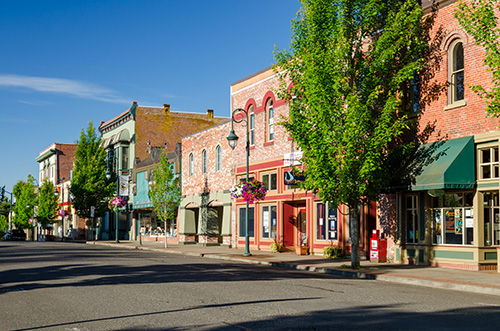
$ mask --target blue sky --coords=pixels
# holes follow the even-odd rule
[[[0,165],[0,184],[10,191],[17,180],[26,180],[28,173],[38,178],[38,168],[35,157],[52,143],[73,143],[91,120],[97,127],[101,120],[109,120],[125,110],[135,101],[144,106],[160,106],[169,102],[172,111],[203,112],[213,108],[216,116],[230,116],[230,84],[273,64],[274,44],[281,49],[288,48],[291,36],[290,22],[301,6],[298,0],[179,0],[53,1],[0,0],[0,127],[3,155]]]

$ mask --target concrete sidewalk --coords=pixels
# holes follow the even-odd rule
[[[500,296],[500,274],[495,271],[470,271],[430,267],[414,266],[386,263],[372,263],[368,261],[361,261],[361,270],[350,270],[350,260],[337,260],[327,259],[317,255],[309,255],[301,256],[294,253],[282,253],[276,254],[265,251],[251,251],[252,256],[244,257],[242,249],[234,249],[216,246],[184,245],[175,245],[169,244],[168,248],[164,249],[164,243],[156,242],[143,242],[141,246],[137,241],[122,241],[118,243],[111,241],[90,241],[86,244],[103,245],[131,249],[150,250],[173,254],[179,254],[232,261],[265,265],[284,268],[337,275],[356,278],[371,279],[382,281],[400,283],[444,289],[455,290]]]

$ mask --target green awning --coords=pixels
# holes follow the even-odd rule
[[[413,191],[417,191],[439,189],[472,189],[475,185],[475,165],[474,140],[472,136],[453,139],[424,144],[417,149],[416,153],[418,161],[413,160],[414,172],[413,180],[410,181],[409,190]]]

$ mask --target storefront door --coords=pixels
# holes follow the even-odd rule
[[[295,214],[294,216],[295,207],[287,203],[283,203],[283,243],[286,249],[290,249],[290,250],[294,248],[294,239],[295,219]]]

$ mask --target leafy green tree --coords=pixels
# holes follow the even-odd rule
[[[166,231],[167,228],[167,222],[174,220],[176,216],[177,211],[181,198],[181,190],[179,180],[175,175],[173,164],[168,161],[166,150],[161,154],[159,162],[155,164],[153,172],[153,183],[150,187],[149,191],[149,195],[153,205],[153,208],[158,218],[164,222]],[[167,244],[166,237],[165,239],[165,247]]]
[[[30,174],[26,182],[21,180],[16,183],[13,189],[13,193],[16,201],[13,211],[14,215],[12,220],[16,227],[21,229],[32,228],[32,224],[30,224],[29,220],[34,217],[34,209],[36,202],[37,196],[35,192],[35,180]]]
[[[8,217],[10,209],[10,201],[8,197],[6,195],[2,201],[0,201],[0,215],[5,215],[3,216]]]
[[[106,152],[101,146],[101,137],[96,134],[95,128],[90,121],[87,130],[81,129],[80,139],[77,142],[77,147],[74,158],[73,172],[70,189],[72,196],[73,205],[78,216],[89,219],[90,215],[90,209],[94,205],[96,216],[103,215],[107,210],[107,205],[108,199],[114,192],[115,177],[107,180],[105,176],[106,168]]]
[[[470,86],[481,98],[485,99],[487,105],[487,111],[491,116],[500,117],[500,46],[499,42],[500,38],[500,31],[498,25],[498,19],[495,15],[495,10],[498,14],[498,0],[470,0],[466,1],[462,0],[459,3],[455,12],[455,16],[465,31],[473,37],[478,45],[484,48],[485,52],[484,62],[488,69],[492,75],[491,81],[492,85],[490,88],[486,88],[481,85]]]
[[[435,15],[423,16],[423,11],[417,0],[301,0],[302,6],[292,23],[293,35],[289,50],[277,51],[275,70],[280,73],[281,85],[277,94],[290,104],[290,115],[282,123],[303,152],[302,162],[305,170],[305,181],[301,184],[304,189],[314,192],[325,202],[329,202],[335,206],[345,205],[349,208],[352,246],[352,268],[359,268],[359,230],[361,206],[378,199],[380,190],[388,180],[384,165],[391,147],[410,126],[408,114],[425,105],[429,100],[425,94],[423,86],[430,84],[431,72],[427,70],[433,62],[428,60],[432,53],[430,31]]]
[[[57,211],[59,206],[57,197],[54,193],[55,187],[51,181],[47,177],[45,179],[40,187],[38,194],[37,203],[37,213],[36,218],[43,228],[46,228],[48,225],[53,223],[57,216]]]

